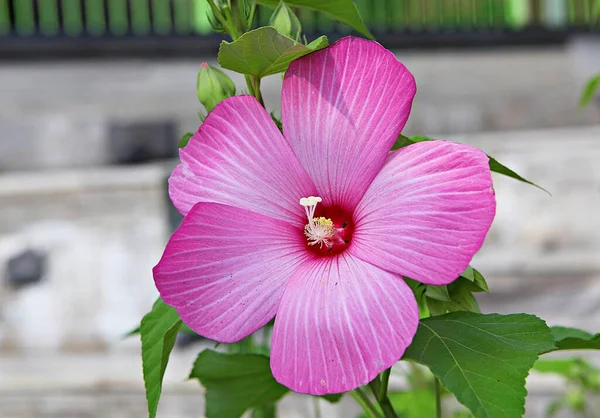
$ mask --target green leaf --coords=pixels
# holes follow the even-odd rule
[[[430,316],[429,310],[427,306],[427,296],[426,298],[427,285],[412,279],[405,277],[403,278],[407,284],[412,290],[418,305],[419,313],[419,318],[425,318]]]
[[[429,390],[415,390],[417,391],[397,392],[393,392],[389,394],[390,401],[395,411],[403,418],[436,418],[435,397],[433,391]]]
[[[434,139],[422,136],[414,136],[409,138],[409,137],[400,134],[398,138],[392,147],[391,150],[393,151],[404,147],[410,145],[420,142],[432,140],[434,140]]]
[[[475,280],[475,269],[469,265],[461,275],[461,277],[463,277],[472,282],[476,281]]]
[[[131,330],[124,335],[124,338],[130,337],[131,336],[136,335],[140,333],[140,326],[137,326],[137,327]],[[163,304],[163,303],[160,297],[153,303],[152,310],[156,309],[159,305]]]
[[[179,148],[184,148],[188,143],[191,138],[192,138],[193,134],[192,132],[188,132],[184,134],[179,141],[179,145],[178,143]]]
[[[412,360],[427,366],[456,397],[458,401],[471,410],[475,418],[504,418],[521,417],[524,412],[524,403],[526,394],[525,379],[539,354],[553,350],[554,345],[552,336],[544,321],[532,315],[522,314],[505,315],[493,314],[485,315],[466,312],[457,312],[421,320],[418,330],[411,345],[406,351],[404,359]]]
[[[191,330],[187,325],[182,323],[178,331],[179,332],[183,334],[198,335],[195,331]],[[140,326],[137,326],[137,327],[131,330],[125,334],[123,338],[126,338],[140,333]],[[160,297],[154,302],[152,310],[153,309],[155,309],[160,305],[164,304],[160,298]]]
[[[515,172],[509,168],[500,163],[494,158],[488,155],[490,163],[489,162],[491,171],[499,173],[517,180],[531,185],[551,195],[547,190],[540,186],[526,179]]]
[[[356,6],[352,0],[284,0],[287,5],[294,7],[303,7],[323,13],[332,19],[343,23],[347,25],[371,39],[375,38],[364,24],[362,19]],[[275,8],[280,0],[258,0],[259,3]]]
[[[442,315],[448,312],[463,311],[468,311],[481,313],[477,301],[472,293],[475,292],[489,291],[485,278],[475,269],[470,266],[453,282],[445,286],[422,285],[426,288],[423,298],[423,293],[417,295],[418,287],[415,285],[410,285],[418,302],[422,299],[426,303],[427,309],[432,315]],[[430,315],[423,315],[420,317],[426,317]]]
[[[455,281],[447,286],[448,292],[448,300],[444,300],[437,298],[433,298],[428,295],[427,304],[430,312],[434,315],[442,315],[448,312],[465,311],[480,313],[480,309],[472,291],[480,291],[476,284],[461,276]],[[428,291],[431,287],[433,286],[428,286]]]
[[[526,179],[502,164],[492,157],[488,155],[490,168],[491,171],[496,172],[531,185],[544,191],[550,195],[548,191],[542,187]],[[392,151],[396,150],[400,148],[420,142],[437,140],[436,139],[424,136],[415,136],[407,137],[403,135],[400,135],[392,147]]]
[[[307,45],[299,43],[277,32],[275,28],[267,26],[247,32],[232,42],[221,41],[218,56],[218,62],[223,67],[240,73],[253,75],[260,78],[270,75],[286,71],[292,61],[309,53],[327,47],[328,43],[326,36],[322,36]]]
[[[275,418],[277,417],[276,408],[276,404],[274,403],[269,403],[271,404],[262,405],[261,407],[253,409],[250,418]]]
[[[561,375],[567,378],[571,378],[578,373],[578,371],[585,367],[590,367],[582,358],[570,358],[566,359],[539,359],[532,369],[540,373],[549,373]]]
[[[210,350],[205,350],[199,354],[189,378],[197,378],[206,389],[206,418],[238,418],[247,410],[251,408],[257,408],[276,401],[290,390],[279,384],[272,376],[268,357],[254,354],[230,354],[220,353]]]
[[[474,287],[473,283],[459,276],[459,279],[449,285],[449,290],[451,302],[447,303],[447,309],[449,312],[460,311],[467,311],[481,313],[477,302],[472,292]]]
[[[595,76],[589,79],[583,89],[580,99],[579,103],[581,107],[587,107],[591,102],[596,95],[600,87],[600,73]]]
[[[426,390],[420,389],[418,390],[395,392],[390,392],[388,396],[395,412],[399,418],[436,418],[435,395],[432,390]],[[357,418],[369,418],[369,415],[363,413]],[[379,406],[376,407],[380,410]]]
[[[558,350],[596,349],[600,350],[600,333],[593,335],[585,331],[579,329],[564,327],[552,327],[551,331],[555,341],[556,346]]]
[[[548,407],[546,411],[546,417],[549,418],[553,418],[561,410],[569,407],[567,400],[563,397],[562,397],[553,401]]]
[[[430,298],[441,301],[445,301],[447,302],[451,301],[447,286],[441,286],[427,285],[425,295]]]
[[[468,266],[466,270],[460,276],[472,282],[475,285],[472,287],[472,291],[477,292],[489,292],[489,288],[485,279],[483,275],[477,270],[470,266]]]
[[[420,135],[415,135],[410,137],[410,140],[415,143],[435,140],[435,139],[426,136]]]
[[[275,116],[274,112],[270,112],[271,117],[274,122],[279,130],[282,132],[283,132],[282,124],[281,120],[277,117]]]
[[[342,398],[344,394],[342,393],[338,393],[340,394],[328,394],[320,396],[321,397],[331,403],[335,403],[339,402]]]
[[[167,305],[159,299],[154,305],[152,311],[145,315],[141,322],[140,329],[142,348],[142,365],[149,415],[150,418],[155,418],[162,388],[162,381],[168,363],[169,357],[174,345],[178,331],[182,323],[175,309]]]

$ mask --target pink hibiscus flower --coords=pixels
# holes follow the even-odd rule
[[[496,210],[488,159],[481,150],[465,145],[441,141],[422,142],[389,153],[407,120],[416,89],[413,76],[394,55],[375,42],[348,37],[327,48],[294,61],[285,75],[282,96],[283,136],[266,111],[252,96],[228,98],[214,109],[180,154],[181,162],[170,178],[170,197],[185,218],[168,243],[163,256],[154,270],[155,283],[164,302],[176,308],[184,322],[202,336],[225,343],[233,343],[255,332],[276,316],[271,347],[271,369],[277,381],[297,392],[315,394],[346,392],[366,383],[399,360],[416,332],[419,317],[416,301],[402,275],[432,285],[445,285],[459,277],[483,242]]]

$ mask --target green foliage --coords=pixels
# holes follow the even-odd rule
[[[353,0],[284,0],[287,5],[294,7],[302,7],[321,12],[330,18],[343,23],[347,25],[371,39],[375,39],[365,25]],[[280,0],[258,0],[259,3],[272,7],[276,7]]]
[[[307,45],[303,45],[281,34],[273,27],[262,27],[245,33],[233,42],[223,41],[220,46],[218,57],[219,64],[224,68],[241,73],[252,75],[260,78],[285,71],[292,61],[309,53],[327,47],[328,43],[326,36],[322,36]]]
[[[283,128],[281,120],[277,117],[275,116],[274,112],[270,112],[270,115],[273,121],[276,125],[279,130],[279,131],[283,132]]]
[[[331,403],[335,403],[339,402],[342,398],[344,394],[342,393],[338,394],[328,394],[320,396],[321,397]]]
[[[470,266],[468,266],[466,270],[461,274],[461,277],[465,278],[473,283],[472,291],[477,292],[489,292],[489,288],[485,279],[481,273],[477,270]]]
[[[428,285],[427,287],[426,296],[428,296],[427,305],[429,310],[432,315],[441,315],[448,312],[467,311],[479,313],[480,311],[478,304],[472,292],[475,291],[480,291],[474,283],[461,276],[454,282],[446,286],[448,296],[447,300],[436,298],[430,296],[433,290],[441,287]]]
[[[431,315],[430,314],[427,305],[427,301],[428,299],[426,295],[427,286],[410,278],[404,277],[404,279],[407,284],[412,290],[418,305],[419,313],[419,318],[425,318]]]
[[[591,102],[598,92],[600,88],[600,73],[595,76],[589,79],[586,84],[581,94],[579,103],[581,107],[587,107]],[[599,9],[600,11],[600,6],[597,6]]]
[[[171,351],[173,349],[178,331],[182,323],[175,309],[167,305],[159,299],[154,305],[152,311],[145,315],[140,324],[140,329],[142,348],[142,364],[148,409],[150,418],[155,418],[162,389],[162,381],[168,362]]]
[[[435,394],[430,390],[415,390],[417,391],[397,392],[393,392],[388,395],[394,409],[400,417],[407,418],[434,418],[436,413],[435,406]]]
[[[579,379],[582,375],[598,373],[598,370],[586,360],[582,358],[576,357],[574,358],[564,358],[540,359],[536,362],[533,368],[536,372],[543,373],[557,374],[568,379]]]
[[[448,285],[440,286],[426,285],[407,278],[405,279],[415,295],[419,308],[420,317],[423,318],[433,315],[441,315],[448,312],[461,311],[481,312],[473,294],[475,292],[490,292],[484,277],[480,272],[468,265],[466,270],[453,282]]]
[[[488,155],[490,168],[491,171],[504,175],[533,186],[542,190],[549,194],[551,194],[546,189],[524,178],[514,171],[499,162],[494,158]],[[436,139],[423,136],[417,136],[407,137],[403,135],[400,135],[394,144],[391,149],[393,151],[412,144],[425,141],[431,141]]]
[[[456,397],[458,401],[471,410],[475,418],[507,418],[523,416],[526,392],[525,387],[525,379],[539,354],[553,350],[554,344],[550,330],[543,321],[532,315],[523,314],[505,315],[493,314],[485,315],[468,312],[457,312],[421,320],[418,330],[411,345],[406,351],[404,359],[412,360],[427,366]]]
[[[192,138],[193,134],[192,132],[187,132],[181,137],[178,144],[179,148],[184,148],[188,143],[191,138]]]
[[[439,301],[450,302],[451,300],[447,285],[440,286],[427,285],[425,295],[429,298],[434,299]]]
[[[589,395],[594,395],[597,397],[600,393],[600,370],[587,361],[581,358],[562,358],[560,359],[544,359],[538,360],[534,366],[534,370],[540,373],[549,373],[556,374],[566,379],[567,385],[567,391],[551,403],[547,409],[546,417],[552,417],[558,413],[561,409],[568,409],[576,415],[585,416],[586,411],[589,411],[589,406],[587,402]]]
[[[421,389],[416,390],[391,392],[388,395],[394,410],[399,418],[436,418],[435,399],[435,395],[431,390]],[[365,414],[361,414],[358,418],[369,418],[369,415]]]
[[[277,414],[276,412],[277,408],[275,403],[270,403],[254,409],[253,408],[250,418],[277,418]]]
[[[212,111],[219,102],[236,94],[236,88],[234,83],[229,76],[220,70],[204,62],[198,70],[196,88],[197,96],[199,100],[208,112]]]
[[[556,345],[559,350],[595,349],[600,350],[600,333],[593,335],[585,331],[573,328],[563,327],[552,327],[551,330]]]
[[[247,410],[275,402],[288,392],[287,388],[279,384],[272,376],[268,357],[254,354],[228,354],[220,353],[210,350],[205,350],[199,354],[189,377],[198,379],[206,389],[206,418],[238,418]]]
[[[431,140],[435,139],[431,138],[419,136],[408,137],[403,135],[399,135],[398,139],[396,141],[390,150],[393,151],[415,143]]]
[[[281,1],[273,13],[270,20],[270,25],[276,29],[280,33],[298,42],[300,41],[301,35],[301,23],[291,8],[287,6],[284,1]]]
[[[514,171],[499,162],[494,158],[488,155],[490,162],[490,167],[491,171],[502,174],[522,182],[526,183],[542,190],[549,194],[551,194],[547,190],[540,186],[524,178]]]

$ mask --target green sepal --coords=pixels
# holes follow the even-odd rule
[[[291,8],[287,6],[285,2],[282,0],[273,13],[270,19],[270,26],[274,27],[280,34],[284,35],[297,42],[299,42],[301,38],[301,32],[302,30],[300,21]]]

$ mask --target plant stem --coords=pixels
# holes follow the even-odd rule
[[[233,40],[237,39],[238,36],[235,28],[232,24],[231,15],[224,15],[221,11],[215,4],[213,0],[207,0],[213,14]]]
[[[207,0],[208,3],[211,8],[211,10],[216,19],[222,24],[226,23],[225,22],[225,20],[219,9],[215,4],[213,0]]]
[[[222,13],[215,4],[213,0],[208,0],[210,6],[215,16],[223,26],[233,41],[237,40],[246,30],[246,22],[244,21],[240,7],[239,1],[235,0],[230,0],[231,10],[227,9]],[[257,99],[261,104],[264,107],[260,86],[261,79],[256,76],[244,74],[249,93]],[[253,21],[256,4],[254,3],[251,10],[251,18]]]
[[[381,418],[380,414],[377,410],[375,406],[371,401],[366,393],[359,387],[354,390],[350,392],[350,394],[371,418]]]
[[[263,107],[265,107],[262,97],[261,91],[260,89],[261,79],[258,77],[254,76],[250,76],[251,79],[253,83],[254,93],[254,95],[259,102],[260,102]]]
[[[322,418],[321,415],[321,411],[319,403],[319,398],[317,397],[313,397],[314,414],[314,418]]]
[[[253,352],[253,346],[252,335],[249,336],[241,340],[237,343],[236,344],[238,348],[238,352],[241,354],[248,354]]]
[[[436,402],[436,418],[442,418],[442,411],[441,396],[440,383],[438,378],[434,376],[434,386]]]
[[[263,327],[262,332],[263,332],[262,337],[262,346],[261,348],[263,352],[263,354],[268,355],[269,355],[270,332],[270,327]]]
[[[265,404],[258,408],[256,408],[252,411],[251,418],[276,418],[277,414],[276,410],[276,406],[273,402],[272,404]]]
[[[386,396],[387,396],[388,386],[391,370],[391,368],[390,368],[381,373],[381,384],[378,398],[381,399]]]
[[[371,390],[383,412],[384,418],[399,418],[395,412],[387,395],[387,388],[385,392],[382,392],[382,386],[379,376],[369,383],[369,386]],[[383,371],[382,375],[386,373]],[[389,373],[387,377],[389,380]],[[387,387],[387,382],[385,384]]]
[[[255,16],[256,9],[257,7],[256,1],[253,1],[251,5],[251,9],[249,14],[248,23],[248,30],[252,29],[253,24]]]

